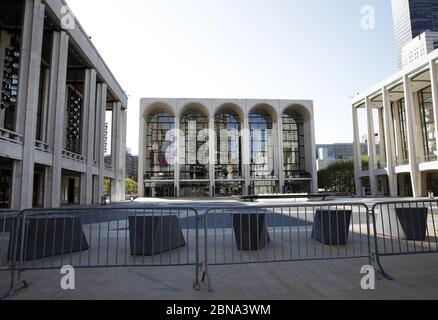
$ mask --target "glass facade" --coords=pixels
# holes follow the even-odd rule
[[[146,161],[145,166],[146,170],[145,177],[146,180],[174,180],[174,159],[165,159],[169,157],[169,152],[166,158],[166,153],[173,142],[173,136],[171,132],[174,128],[175,122],[175,117],[162,111],[156,111],[148,116],[146,126]]]
[[[383,108],[373,108],[372,112],[373,116],[374,127],[375,145],[376,152],[375,167],[378,169],[384,168],[386,165],[386,156],[385,135],[383,111]]]
[[[216,137],[215,146],[216,153],[215,174],[215,181],[214,196],[227,197],[237,195],[242,195],[243,189],[242,156],[241,120],[237,112],[231,109],[225,109],[215,114],[215,133]]]
[[[215,174],[215,178],[220,180],[227,179],[242,179],[241,146],[241,137],[240,133],[241,129],[241,122],[240,118],[236,112],[232,110],[226,110],[215,114],[215,128],[216,142],[215,149],[217,150],[216,155]]]
[[[302,117],[299,113],[292,111],[287,111],[282,115],[283,137],[283,150],[284,168],[285,178],[298,178],[309,177],[306,173],[305,166],[304,126]]]
[[[250,171],[251,178],[263,178],[274,177],[274,157],[273,132],[273,121],[271,116],[265,110],[258,110],[251,113],[249,117],[250,137],[251,152]]]
[[[427,30],[432,31],[438,31],[438,2],[435,0],[409,0],[410,14],[412,33],[413,39],[422,33]]]
[[[180,125],[181,132],[183,135],[182,139],[182,144],[180,144],[181,151],[180,166],[180,176],[181,180],[208,180],[209,176],[208,159],[209,161],[208,134],[209,118],[197,109],[193,108],[184,113],[181,118]]]
[[[392,116],[394,123],[394,136],[397,140],[396,145],[396,151],[397,165],[402,165],[407,164],[409,157],[408,144],[407,135],[406,112],[405,100],[403,98],[395,102],[391,102],[391,108]]]
[[[435,0],[392,0],[392,6],[394,25],[394,30],[397,54],[398,58],[398,63],[400,70],[402,67],[402,47],[411,40],[427,30],[437,32],[438,30],[438,2]]]
[[[434,118],[434,113],[432,101],[432,97],[431,86],[418,92],[418,96],[419,100],[422,128],[423,147],[424,155],[424,159],[419,160],[426,161],[433,161],[437,159],[437,152],[436,129],[435,131],[436,126]]]
[[[288,107],[279,119],[274,108],[266,104],[261,104],[252,109],[250,113],[244,116],[244,111],[242,107],[233,103],[220,104],[213,115],[208,112],[208,108],[199,103],[190,103],[185,105],[182,110],[178,111],[178,101],[174,107],[158,101],[144,108],[145,115],[144,122],[145,133],[144,146],[141,150],[144,161],[139,164],[139,169],[144,171],[144,190],[140,190],[141,196],[152,197],[180,197],[187,198],[220,197],[282,193],[286,190],[290,193],[311,193],[314,186],[312,182],[314,166],[306,159],[307,152],[313,151],[314,145],[307,150],[308,137],[311,133],[311,126],[307,126],[302,113],[293,107]],[[176,161],[168,162],[168,154],[174,155]],[[171,115],[179,112],[179,119]],[[277,131],[281,124],[282,132]],[[167,148],[173,151],[166,152]]]
[[[361,165],[362,171],[368,171],[369,169],[369,163],[368,140],[368,123],[367,112],[365,106],[366,105],[362,105],[357,108],[358,124],[359,137],[361,145]]]
[[[175,156],[170,146],[175,142],[175,135],[173,131],[175,124],[175,120],[174,116],[161,110],[157,110],[148,116],[146,122],[146,149],[145,172],[145,196],[150,197],[175,197],[174,175],[175,171]]]

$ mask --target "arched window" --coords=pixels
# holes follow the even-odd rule
[[[180,128],[183,135],[182,144],[180,144],[181,157],[180,158],[180,175],[182,180],[205,180],[209,179],[208,160],[208,130],[209,122],[208,117],[196,108],[190,108],[182,115],[180,123]]]
[[[239,115],[234,110],[226,109],[215,114],[215,125],[216,143],[215,148],[216,152],[215,179],[237,179],[242,177],[241,162],[241,139],[240,135],[241,125],[241,121]]]
[[[301,115],[297,112],[289,110],[284,113],[282,117],[283,133],[283,148],[284,168],[285,178],[301,178],[306,176],[305,161],[304,130],[303,119]]]
[[[172,159],[173,153],[167,152],[167,158],[166,153],[169,149],[174,141],[174,135],[172,131],[175,125],[175,116],[160,110],[157,110],[149,115],[146,120],[146,146],[145,179],[150,180],[174,180],[174,159]]]
[[[251,157],[250,162],[250,169],[251,177],[262,178],[270,177],[274,176],[274,155],[273,132],[272,133],[273,125],[273,121],[270,114],[262,109],[260,109],[250,113],[249,117]]]

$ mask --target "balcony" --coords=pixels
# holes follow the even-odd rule
[[[404,166],[409,164],[409,160],[407,159],[401,159],[396,161],[396,166]]]
[[[438,160],[438,156],[436,155],[429,155],[427,156],[422,156],[417,158],[418,163],[420,163],[433,162]]]
[[[0,140],[3,140],[11,143],[23,145],[23,136],[15,132],[2,128],[0,128]]]
[[[63,150],[62,152],[62,156],[67,159],[79,162],[84,163],[86,162],[86,158],[84,156],[71,152],[67,150]]]
[[[48,144],[37,140],[35,143],[35,149],[42,152],[48,153],[52,153],[52,147]]]

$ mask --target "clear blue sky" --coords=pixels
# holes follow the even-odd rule
[[[397,71],[390,0],[161,0],[67,0],[72,10],[129,96],[128,127],[127,146],[137,153],[138,149],[138,117],[139,99],[143,97],[255,98],[312,99],[315,103],[316,143],[352,142],[351,97]],[[376,29],[364,31],[361,26],[361,8],[365,5],[373,5],[376,10]]]

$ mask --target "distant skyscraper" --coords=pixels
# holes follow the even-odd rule
[[[426,31],[431,31],[438,32],[438,0],[392,0],[392,7],[394,19],[394,29],[398,63],[400,70],[403,66],[402,55],[403,48],[406,44]],[[433,50],[436,46],[429,48]]]

